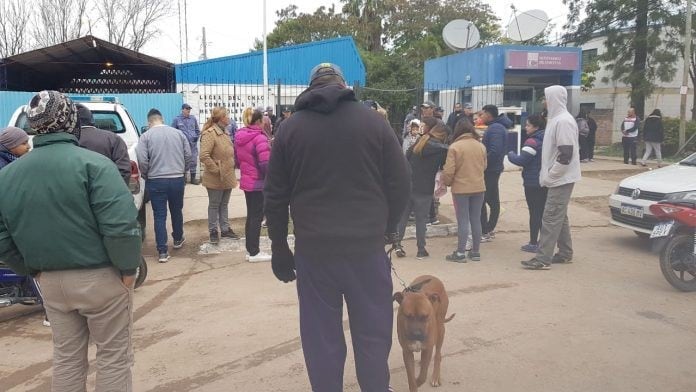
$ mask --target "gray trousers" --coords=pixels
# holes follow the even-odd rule
[[[556,247],[558,246],[560,256],[571,258],[573,254],[571,235],[570,231],[569,220],[567,215],[568,207],[574,186],[574,183],[548,188],[548,192],[543,214],[539,245],[539,249],[536,258],[540,261],[546,264],[550,264]]]
[[[653,150],[655,151],[655,154],[657,162],[660,163],[662,162],[661,146],[661,142],[647,142],[646,140],[645,145],[645,153],[642,160],[642,163],[644,163],[649,159],[651,155]]]
[[[53,332],[53,367],[52,392],[85,392],[88,367],[88,345],[90,338],[97,348],[96,359],[96,392],[132,392],[131,367],[133,363],[133,355],[131,339],[132,333],[133,290],[122,284],[120,273],[114,268],[106,268],[48,271],[42,272],[39,279],[44,297],[44,306]]]
[[[479,250],[482,234],[481,214],[484,201],[485,192],[475,194],[453,194],[458,228],[458,246],[457,251],[461,253],[465,253],[467,240],[469,235],[469,226],[471,229],[471,233],[473,242],[472,249],[473,252],[479,252]]]
[[[410,197],[410,201],[407,209],[405,210],[399,226],[399,237],[402,241],[411,211],[413,211],[416,219],[416,229],[417,245],[418,249],[424,249],[426,245],[426,239],[427,221],[433,199],[432,194],[421,195],[412,193]]]
[[[218,224],[222,233],[230,230],[228,216],[228,205],[231,193],[231,189],[223,190],[219,190],[207,188],[209,200],[208,213],[208,224],[209,230],[217,230]]]

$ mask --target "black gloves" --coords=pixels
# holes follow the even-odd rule
[[[286,241],[278,245],[274,242],[272,246],[272,258],[271,263],[273,272],[277,279],[285,283],[288,283],[296,279],[294,257]]]

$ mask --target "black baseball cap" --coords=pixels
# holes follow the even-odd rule
[[[187,109],[192,109],[192,108],[189,104],[185,103],[184,103],[181,108],[182,110]]]
[[[316,79],[323,76],[332,75],[338,76],[344,79],[343,73],[339,66],[335,64],[331,63],[320,63],[311,70],[310,75],[310,85]]]

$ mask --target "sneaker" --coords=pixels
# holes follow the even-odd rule
[[[550,266],[552,265],[544,263],[536,258],[532,258],[534,259],[522,261],[521,263],[525,269],[538,270],[548,270],[552,267]]]
[[[586,159],[583,159],[579,161],[582,163],[587,163],[590,161]]]
[[[220,237],[225,238],[233,239],[234,240],[238,240],[240,237],[235,233],[234,233],[232,229],[229,229],[225,231],[221,231],[220,236]]]
[[[481,238],[481,243],[485,243],[492,242],[494,237],[493,237],[489,234],[483,234]]]
[[[571,257],[565,256],[562,255],[557,253],[552,258],[551,262],[554,264],[567,264],[572,263],[572,255]]]
[[[166,263],[169,261],[170,257],[168,253],[166,252],[159,254],[159,257],[158,261],[161,263]]]
[[[462,263],[466,263],[466,255],[465,253],[461,253],[457,251],[455,251],[451,254],[446,256],[446,260],[449,261]]]
[[[271,255],[263,252],[259,252],[259,253],[253,256],[249,256],[248,260],[250,263],[261,262],[271,261]]]
[[[469,258],[473,261],[480,261],[481,259],[481,257],[480,252],[476,252],[470,251],[468,254]]]
[[[531,253],[537,253],[539,248],[540,247],[536,244],[533,244],[530,243],[523,245],[520,249],[523,251]]]
[[[43,321],[43,326],[48,327],[52,326],[51,325],[48,319],[46,317]]]
[[[465,250],[468,251],[472,250],[473,246],[473,241],[471,237],[470,236],[467,240],[465,247]]]
[[[395,253],[397,257],[401,258],[406,257],[406,253],[403,247],[399,245],[395,250]]]
[[[640,164],[642,167],[646,167],[646,163],[644,162],[640,162]]]
[[[217,229],[212,229],[214,230],[210,230],[209,235],[209,242],[214,245],[218,244],[219,242],[219,235]]]
[[[416,258],[417,260],[421,260],[430,256],[426,249],[419,249],[417,253]]]
[[[183,247],[183,245],[185,242],[185,238],[183,235],[182,238],[179,240],[174,240],[173,244],[173,248],[175,249],[179,249]]]
[[[436,219],[431,220],[430,225],[436,225],[440,224],[440,223],[439,219],[435,218]]]

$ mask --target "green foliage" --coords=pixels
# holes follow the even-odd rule
[[[598,58],[604,65],[605,69],[611,72],[611,80],[631,85],[630,96],[639,114],[643,115],[645,98],[650,96],[659,82],[669,82],[674,78],[676,71],[675,65],[678,54],[673,45],[674,41],[670,31],[675,22],[674,13],[679,4],[679,0],[562,0],[569,8],[568,22],[565,27],[569,32],[566,39],[577,44],[584,44],[599,34],[605,37],[605,51]],[[580,18],[584,13],[585,19]]]
[[[669,156],[674,154],[677,152],[679,145],[679,126],[680,120],[677,118],[663,118],[664,135],[665,137],[662,150],[664,155]],[[696,133],[696,121],[688,121],[686,124],[686,140]],[[686,151],[693,151],[696,149],[696,145],[692,140],[691,149]]]
[[[582,91],[588,91],[592,89],[596,80],[595,74],[600,68],[598,60],[595,58],[583,64],[583,70],[581,76],[581,87]]]

